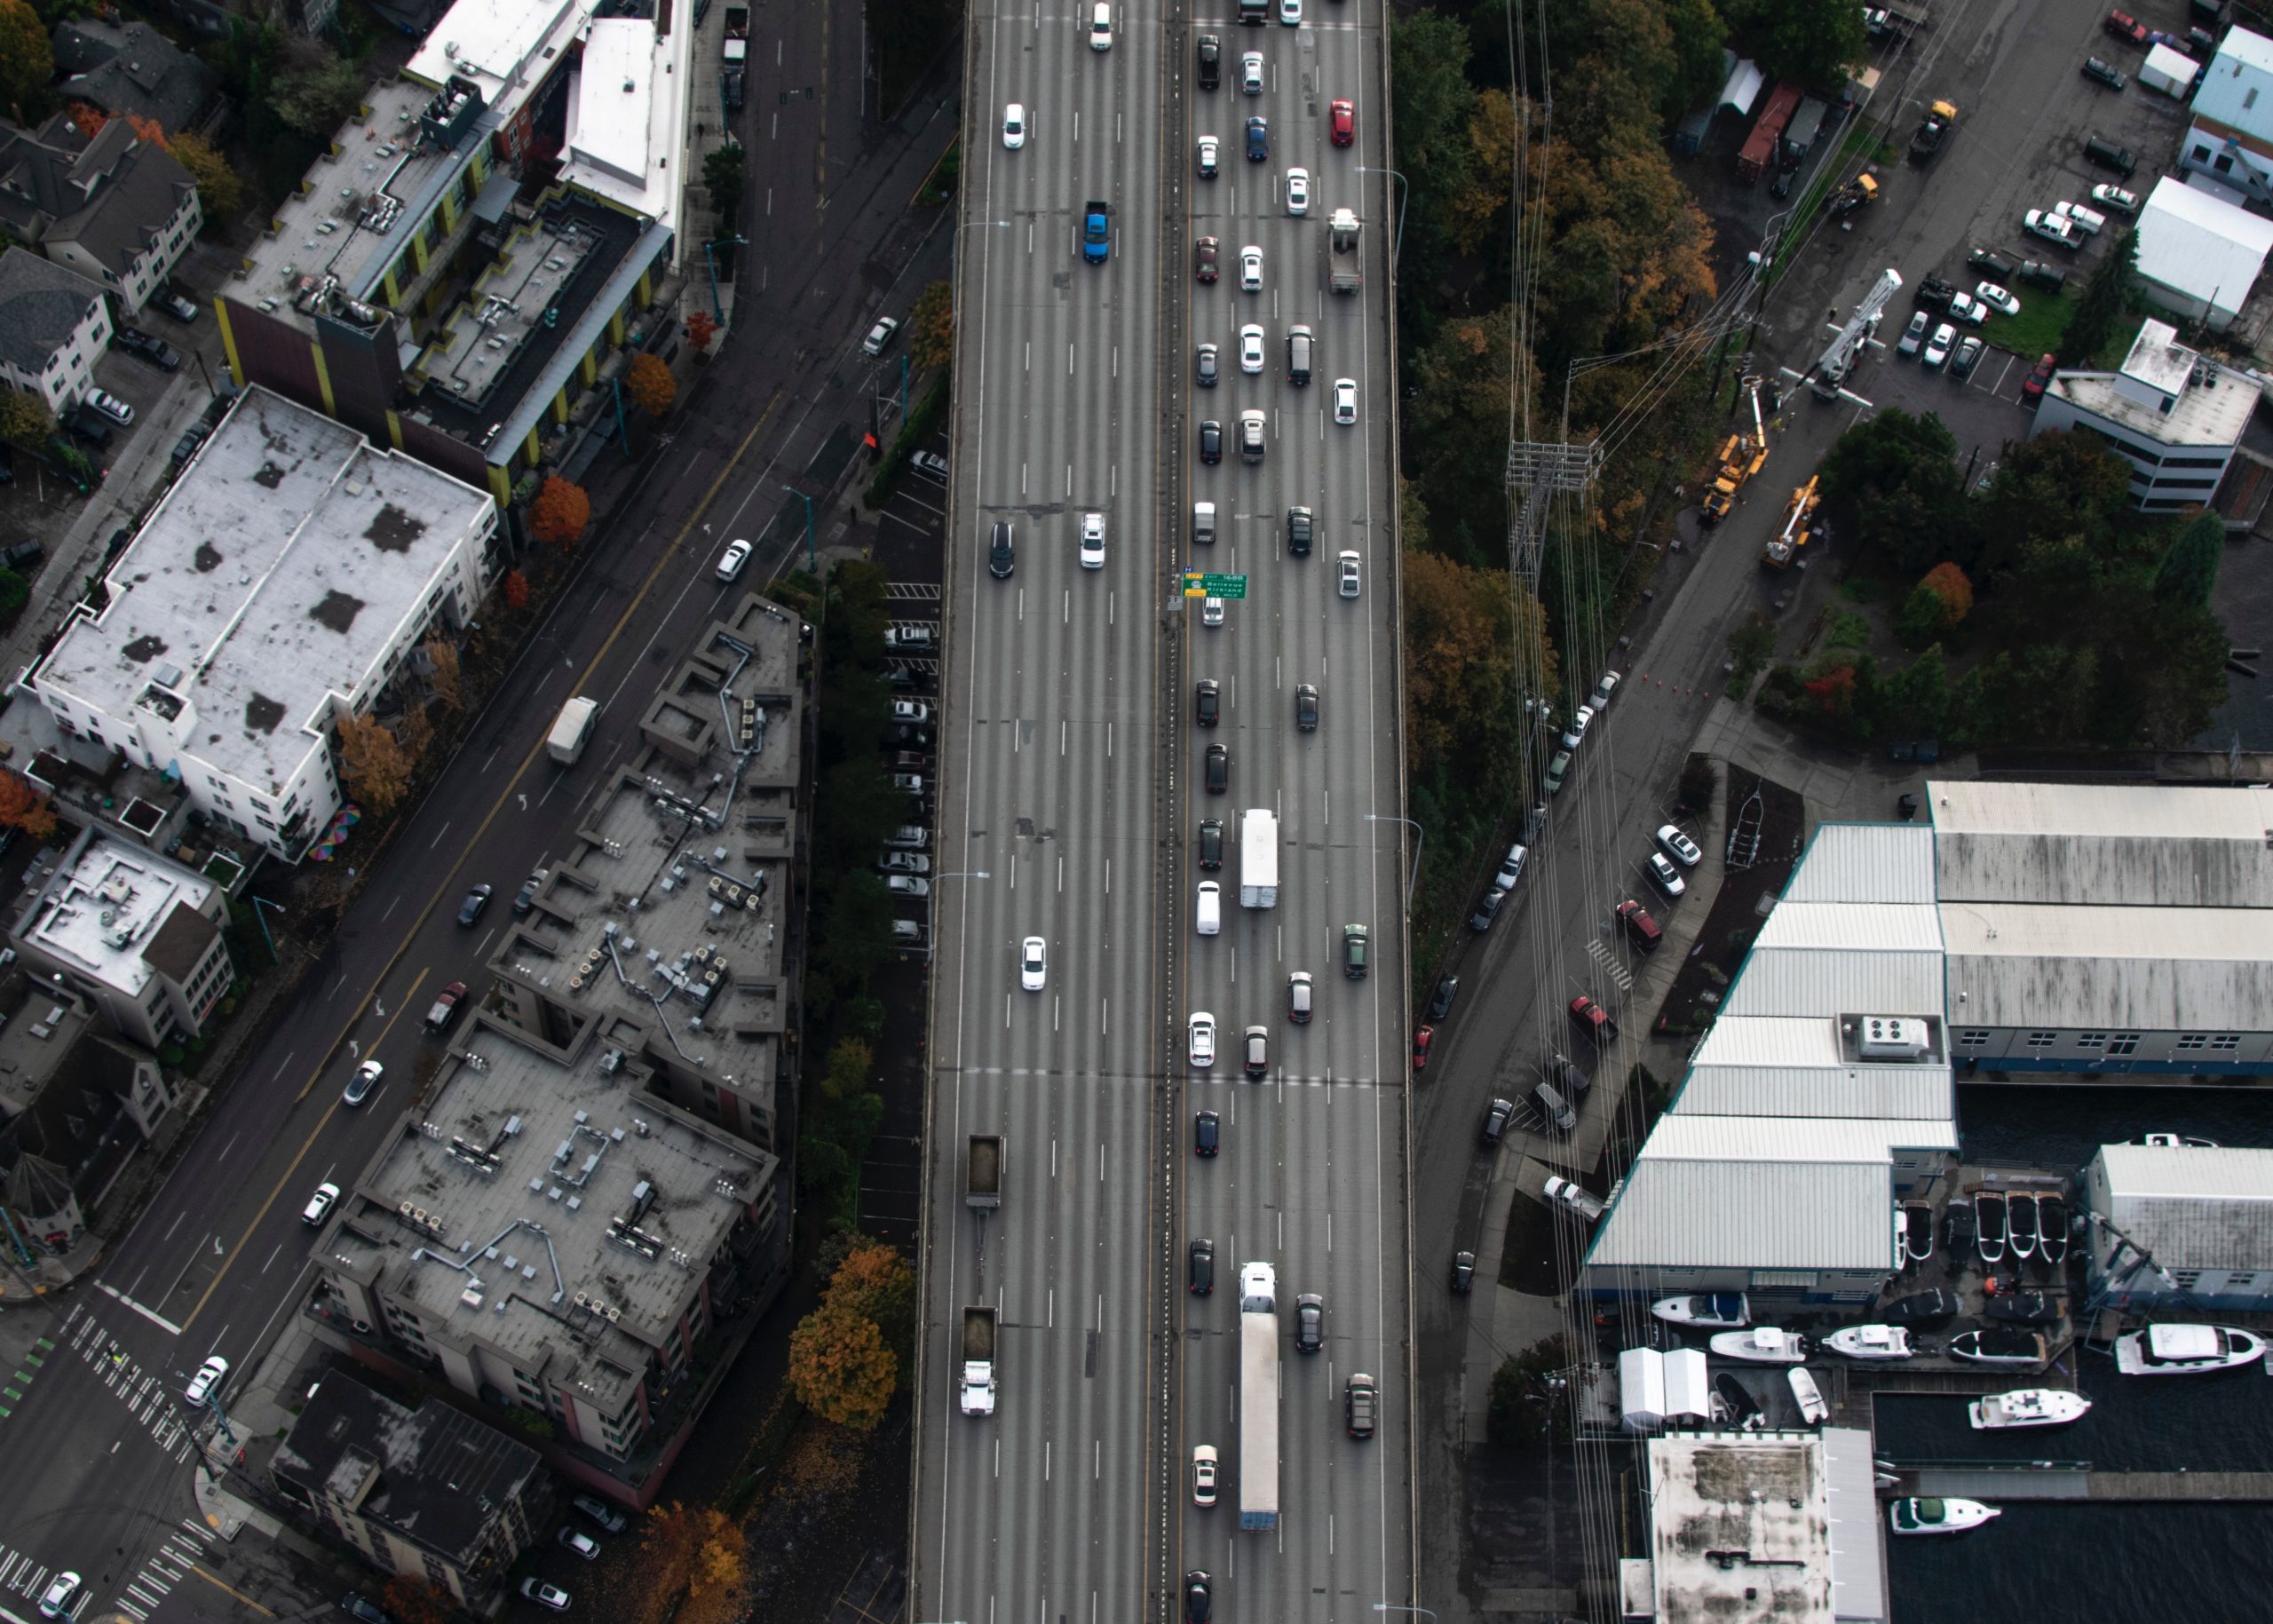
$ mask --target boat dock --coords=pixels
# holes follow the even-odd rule
[[[2028,1501],[2078,1501],[2113,1504],[2147,1502],[2273,1502],[2273,1472],[2223,1471],[2126,1471],[2094,1470],[2088,1462],[2040,1462],[2011,1464],[1959,1463],[1905,1468],[1905,1492],[1926,1496],[1969,1498],[1991,1502]]]

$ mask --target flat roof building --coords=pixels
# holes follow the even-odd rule
[[[2254,381],[2177,342],[2175,329],[2164,321],[2147,320],[2121,366],[2114,372],[2057,371],[2039,403],[2031,436],[2074,429],[2090,432],[2133,469],[2129,497],[2143,511],[2170,511],[2190,505],[2207,506],[2229,468],[2260,395]],[[2191,250],[2172,250],[2191,265]],[[2248,293],[2246,282],[2234,296],[2237,303]],[[2273,224],[2267,224],[2266,241],[2273,244]],[[2174,184],[2166,179],[2158,186],[2157,196]]]
[[[344,804],[330,749],[338,717],[423,696],[391,689],[429,634],[471,622],[499,566],[496,503],[486,494],[407,456],[375,448],[352,429],[259,387],[242,395],[111,569],[104,608],[76,607],[28,684],[61,728],[178,780],[206,817],[287,860],[297,860]]]
[[[2273,223],[2208,190],[2166,175],[2157,181],[2141,209],[2135,231],[2139,285],[2150,301],[2184,318],[2222,331],[2232,324],[2249,298],[2269,250],[2273,250]]]
[[[2089,1275],[2095,1297],[2114,1307],[2139,1311],[2167,1307],[2191,1311],[2273,1311],[2273,1149],[2176,1144],[2103,1145],[2085,1171],[2082,1192],[2089,1224]]]
[[[2273,41],[2240,26],[2229,27],[2195,91],[2191,104],[2192,125],[2181,145],[2180,167],[2190,182],[2233,202],[2273,202]]]

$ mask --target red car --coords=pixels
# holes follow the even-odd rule
[[[1334,99],[1330,105],[1330,139],[1333,145],[1339,147],[1350,147],[1354,141],[1354,104],[1347,99]]]
[[[1433,1026],[1423,1024],[1416,1028],[1414,1038],[1412,1065],[1412,1070],[1416,1073],[1425,1069],[1434,1034]]]
[[[2110,36],[2134,44],[2142,45],[2148,43],[2149,32],[2136,19],[2121,11],[2111,11],[2103,23],[2103,31]]]
[[[2022,386],[2024,400],[2032,401],[2040,400],[2056,368],[2056,355],[2045,353]]]
[[[1619,1035],[1618,1027],[1606,1010],[1589,996],[1581,994],[1572,998],[1568,1007],[1572,1020],[1599,1046],[1612,1042]]]
[[[1195,276],[1200,283],[1215,283],[1218,279],[1219,240],[1213,236],[1204,236],[1198,239],[1195,244]]]

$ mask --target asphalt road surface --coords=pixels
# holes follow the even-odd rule
[[[1398,720],[1386,233],[1368,229],[1362,294],[1326,293],[1325,217],[1336,205],[1383,218],[1379,159],[1382,40],[1369,7],[1327,5],[1300,28],[1239,28],[1220,15],[1169,28],[1152,6],[1116,7],[1113,48],[1096,52],[1073,10],[972,23],[960,287],[957,453],[950,527],[945,791],[934,853],[936,896],[929,1241],[915,1568],[918,1617],[1126,1619],[1160,1612],[1187,1570],[1210,1573],[1219,1618],[1336,1620],[1406,1600],[1413,1581],[1405,1155],[1404,837]],[[1279,1284],[1281,1516],[1276,1532],[1239,1533],[1238,1271],[1249,1260],[1271,1263]],[[991,1420],[956,1414],[961,1306],[999,1308],[998,1409]],[[1281,818],[1279,906],[1238,907],[1239,813],[1260,806]],[[973,1131],[1007,1138],[1004,1204],[983,1216],[963,1208],[963,1145]],[[1176,589],[1184,566],[1247,577],[1216,628]],[[1383,1424],[1371,1441],[1344,1436],[1342,1382],[1359,1371],[1381,1383]],[[1079,207],[1092,197],[1113,206],[1111,258],[1081,260]],[[1187,1462],[1200,1442],[1223,1452],[1222,1502],[1192,1505]],[[1294,1352],[1294,1297],[1326,1297],[1325,1350]],[[1309,324],[1320,350],[1308,389],[1287,382],[1286,334]],[[1261,465],[1246,465],[1227,435],[1245,409],[1268,414]],[[1212,1013],[1221,1054],[1205,1069],[1186,1064],[1186,1017]],[[1223,38],[1223,87],[1197,89],[1191,32]],[[1316,510],[1316,551],[1287,556],[1283,513],[1297,503]],[[1023,992],[1016,956],[1029,934],[1049,944],[1048,986]],[[1341,926],[1370,927],[1371,977],[1342,976]],[[1226,823],[1224,868],[1203,875],[1194,848],[1200,818]],[[1223,933],[1193,935],[1196,884],[1224,886]],[[1214,1242],[1217,1291],[1186,1291],[1187,1243]],[[1075,538],[1082,512],[1105,516],[1104,567],[1081,567]],[[1190,240],[1223,241],[1223,281],[1194,283]],[[991,527],[1017,526],[1015,573],[988,574]],[[1317,1019],[1287,1022],[1287,978],[1315,977]],[[1220,1114],[1222,1155],[1192,1156],[1192,1113]],[[1356,102],[1358,145],[1329,145],[1328,101]],[[1200,418],[1226,424],[1224,461],[1202,466],[1194,442]],[[1244,1077],[1240,1034],[1268,1027],[1268,1074]],[[1218,540],[1191,545],[1189,503],[1218,504]],[[1220,685],[1221,725],[1194,725],[1193,683]],[[1262,373],[1240,372],[1238,328],[1265,329]],[[1219,345],[1222,383],[1196,387],[1192,345]],[[1358,422],[1330,421],[1335,378],[1357,380]],[[1312,177],[1308,217],[1287,213],[1287,168]],[[1228,748],[1229,789],[1205,790],[1203,750]],[[1247,116],[1269,121],[1269,161],[1243,157]],[[1195,177],[1193,140],[1221,139],[1220,176]],[[1296,730],[1295,688],[1319,688],[1318,730]],[[1238,253],[1263,250],[1262,290],[1239,290]],[[1003,148],[1002,108],[1027,108],[1026,145]],[[1241,93],[1239,57],[1263,55],[1263,91]],[[1358,554],[1358,594],[1341,595],[1336,553]]]

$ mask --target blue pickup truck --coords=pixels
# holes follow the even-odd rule
[[[1109,219],[1108,206],[1104,201],[1091,200],[1083,205],[1082,255],[1086,262],[1101,265],[1107,259],[1109,249]]]

